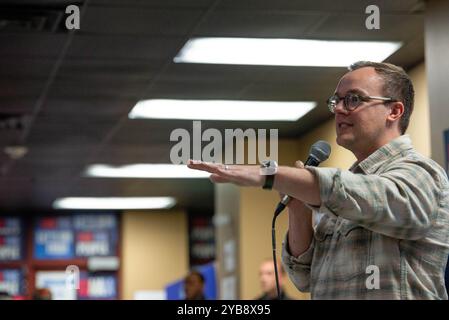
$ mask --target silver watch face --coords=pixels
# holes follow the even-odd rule
[[[266,160],[261,163],[260,172],[261,175],[273,175],[277,173],[277,170],[278,166],[276,161],[272,160]]]

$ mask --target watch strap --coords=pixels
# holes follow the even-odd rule
[[[263,187],[263,189],[270,190],[272,189],[274,183],[274,179],[275,175],[274,174],[272,175],[265,175],[265,181]]]

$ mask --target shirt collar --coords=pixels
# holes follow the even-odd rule
[[[360,170],[367,174],[371,174],[376,171],[377,168],[382,165],[385,161],[390,159],[394,156],[404,151],[409,150],[413,148],[411,140],[409,135],[405,134],[391,141],[378,149],[365,159],[360,162],[361,163],[356,162],[351,166],[350,171],[356,172],[356,171]]]

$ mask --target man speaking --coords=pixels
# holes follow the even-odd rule
[[[243,186],[272,188],[293,198],[288,204],[289,212],[289,227],[283,246],[282,259],[290,278],[300,291],[311,293],[312,299],[448,299],[444,282],[444,273],[449,252],[449,183],[446,173],[439,165],[415,151],[409,137],[405,133],[413,110],[414,92],[411,80],[402,68],[387,63],[357,62],[350,67],[348,72],[341,78],[334,93],[328,100],[328,108],[334,113],[338,144],[352,152],[357,160],[349,170],[311,167],[297,168],[279,166],[268,175],[261,174],[258,166],[227,166],[190,160],[188,167],[210,172],[212,182],[228,182]],[[323,214],[318,224],[314,226],[312,219],[312,211]],[[379,278],[372,283],[368,279],[373,274]]]

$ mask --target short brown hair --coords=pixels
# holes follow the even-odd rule
[[[404,104],[404,112],[399,123],[401,134],[405,133],[408,127],[410,121],[410,117],[413,111],[414,105],[414,90],[412,82],[410,78],[403,68],[389,63],[380,63],[368,61],[358,61],[347,68],[352,71],[365,67],[373,67],[377,73],[381,76],[384,81],[383,93],[386,97],[390,97]]]

